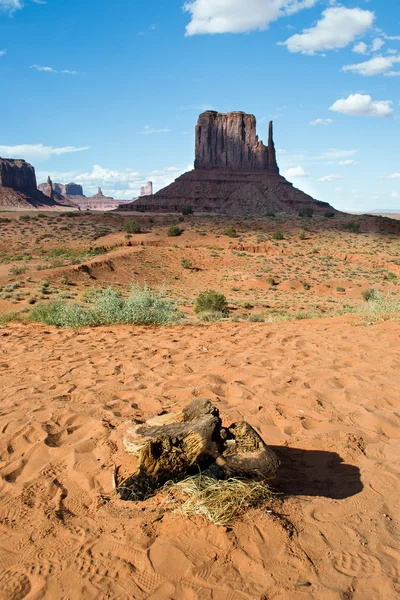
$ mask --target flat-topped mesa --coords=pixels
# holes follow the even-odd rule
[[[271,121],[269,127],[269,139],[267,147],[258,138],[256,131],[256,116],[242,112],[220,113],[213,111],[206,111],[199,116],[196,128],[195,169],[227,169],[249,171],[262,171],[279,174],[273,138],[273,126]]]
[[[4,159],[0,158],[0,187],[12,188],[13,190],[27,194],[36,193],[37,189],[37,185],[35,171],[32,165],[23,160],[9,159]]]

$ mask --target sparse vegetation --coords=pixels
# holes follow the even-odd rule
[[[300,217],[311,218],[314,216],[314,211],[312,207],[305,207],[298,213]]]
[[[182,268],[187,269],[192,269],[193,266],[191,261],[185,258],[182,258],[181,260],[181,264]]]
[[[184,216],[188,216],[193,214],[193,209],[191,205],[186,205],[188,206],[184,206],[182,210],[182,215]]]
[[[139,224],[133,219],[129,219],[129,220],[125,222],[123,226],[123,230],[128,234],[137,234],[141,233],[141,228]]]
[[[349,221],[349,222],[343,225],[344,230],[349,231],[355,233],[359,233],[360,231],[360,224],[354,221]]]
[[[59,298],[45,303],[39,303],[31,310],[30,319],[59,327],[70,327],[74,328],[88,326],[119,324],[152,325],[166,325],[179,322],[182,316],[174,303],[147,286],[142,287],[133,283],[129,297],[124,297],[121,292],[110,287],[105,290],[100,291],[94,297],[92,305],[83,305],[76,302],[68,302]]]
[[[224,315],[228,314],[228,303],[225,295],[219,293],[214,290],[206,290],[208,291],[201,292],[196,299],[194,309],[196,314],[207,313],[220,313]]]
[[[330,210],[329,210],[325,212],[324,215],[325,218],[334,218],[335,216],[335,212]]]
[[[175,237],[180,236],[183,232],[183,230],[176,225],[171,225],[168,229],[167,233],[168,237]]]
[[[275,231],[272,236],[273,239],[276,240],[283,240],[284,238],[284,236],[282,232],[280,231]]]
[[[228,226],[224,232],[224,236],[225,235],[231,238],[236,238],[237,236],[238,238],[236,228],[231,225],[229,226]]]

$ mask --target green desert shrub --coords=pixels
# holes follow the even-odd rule
[[[194,211],[193,210],[192,206],[188,205],[186,206],[184,206],[182,210],[182,214],[183,216],[187,216],[192,215]]]
[[[400,321],[400,296],[393,294],[389,294],[385,295],[381,294],[377,294],[373,299],[368,300],[367,304],[362,304],[359,311],[363,313],[367,312],[367,321],[370,322],[377,323],[392,320]]]
[[[312,207],[306,207],[301,210],[298,213],[300,217],[312,218],[314,214],[314,211]]]
[[[366,301],[375,300],[379,295],[379,294],[376,289],[372,288],[367,288],[366,290],[362,292],[362,298]]]
[[[276,240],[283,240],[284,238],[284,237],[283,233],[279,231],[275,231],[272,236],[273,239]]]
[[[299,239],[301,240],[305,240],[306,238],[306,232],[305,230],[301,230],[299,233]]]
[[[194,309],[196,314],[206,313],[208,312],[217,313],[221,313],[225,315],[228,313],[228,303],[226,297],[222,294],[219,293],[214,290],[208,290],[200,293],[195,302]]]
[[[166,325],[179,322],[182,316],[173,302],[164,297],[162,293],[156,292],[146,285],[142,287],[133,283],[129,297],[124,297],[121,292],[110,287],[99,292],[94,296],[93,303],[84,305],[76,302],[68,302],[62,299],[57,299],[44,303],[37,304],[30,312],[30,319],[59,327],[79,327],[101,325],[124,324],[147,325]]]
[[[324,212],[324,217],[327,218],[334,218],[335,216],[335,212],[331,210]]]
[[[182,268],[187,269],[192,269],[192,265],[193,266],[191,261],[185,258],[182,258],[181,260],[181,264]]]
[[[123,228],[124,231],[129,234],[136,234],[141,233],[141,228],[139,224],[134,219],[130,219],[124,223]]]
[[[181,235],[182,234],[182,230],[176,225],[171,225],[168,229],[167,233],[168,237],[176,237]]]
[[[349,221],[348,223],[344,224],[343,229],[355,233],[359,233],[360,231],[360,224],[355,222],[356,221]]]
[[[232,226],[231,225],[227,227],[228,228],[224,231],[224,235],[229,236],[227,237],[235,238],[237,237],[237,233],[236,229]]]

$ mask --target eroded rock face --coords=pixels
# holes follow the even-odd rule
[[[36,193],[37,189],[37,185],[35,171],[32,165],[23,160],[9,159],[4,159],[0,158],[0,187],[6,187],[27,194]]]
[[[272,122],[270,123],[268,148],[259,140],[256,131],[256,121],[255,116],[241,112],[221,113],[213,111],[206,111],[199,116],[196,129],[195,169],[229,169],[251,171],[267,171],[273,173],[279,173],[273,140]]]

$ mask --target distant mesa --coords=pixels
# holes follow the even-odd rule
[[[49,175],[47,182],[39,185],[37,188],[47,196],[54,199],[58,202],[63,202],[76,207],[82,210],[92,210],[105,211],[114,210],[125,201],[120,200],[116,200],[112,197],[104,196],[102,189],[98,186],[98,192],[89,198],[84,195],[83,188],[80,184],[72,183],[65,184],[52,182]],[[132,202],[130,200],[125,202]]]
[[[58,197],[52,194],[46,194],[37,188],[37,184],[35,170],[32,165],[23,160],[15,159],[4,159],[0,158],[0,208],[10,210],[55,209],[61,209],[66,207],[64,201],[59,201]],[[49,186],[49,181],[44,185]]]
[[[195,157],[194,170],[183,174],[170,185],[152,195],[145,197],[141,196],[129,204],[120,205],[119,210],[141,210],[165,212],[180,212],[185,205],[191,205],[195,211],[224,214],[260,214],[268,212],[295,213],[309,206],[318,214],[332,209],[328,203],[318,201],[296,188],[279,174],[273,135],[273,122],[269,123],[268,145],[264,145],[256,134],[256,120],[254,116],[243,112],[219,113],[215,111],[206,111],[199,116],[195,132]]]

